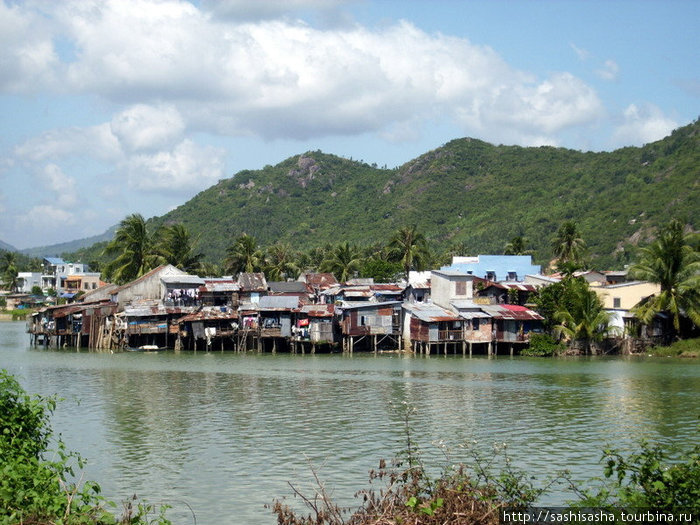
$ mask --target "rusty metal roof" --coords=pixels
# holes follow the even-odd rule
[[[263,273],[248,273],[244,272],[239,274],[238,278],[238,282],[242,290],[247,291],[267,291],[267,282]]]
[[[540,314],[523,306],[502,304],[504,305],[478,305],[481,309],[496,319],[513,320],[542,320],[543,318]]]
[[[431,303],[407,303],[402,306],[414,316],[422,321],[427,322],[454,321],[461,320],[460,316],[450,311]]]
[[[338,284],[338,283],[335,277],[332,273],[308,273],[304,275],[305,279],[305,282],[315,290],[324,290],[330,287]]]
[[[308,305],[302,306],[299,310],[300,313],[308,315],[310,317],[332,317],[335,312],[335,306],[332,304],[316,304],[314,305]]]
[[[217,293],[236,292],[240,290],[240,284],[236,281],[232,279],[212,279],[206,278],[204,284],[199,290],[211,293]]]
[[[216,320],[220,320],[239,319],[238,311],[229,308],[209,307],[196,312],[193,312],[180,318],[176,322],[179,324],[185,322]]]

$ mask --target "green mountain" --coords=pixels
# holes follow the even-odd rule
[[[18,251],[11,245],[2,241],[0,241],[0,250],[14,252]]]
[[[304,153],[260,170],[241,172],[220,182],[169,213],[150,220],[152,227],[180,221],[188,228],[209,260],[222,261],[227,245],[244,232],[256,237],[263,246],[282,240],[300,249],[345,241],[364,245],[386,241],[397,228],[415,223],[437,251],[460,245],[462,254],[501,253],[508,239],[523,234],[528,240],[538,262],[547,262],[551,256],[550,240],[561,223],[569,218],[578,222],[596,267],[619,267],[630,261],[636,246],[651,240],[657,228],[675,216],[695,226],[700,210],[700,120],[673,132],[668,138],[640,147],[629,147],[610,152],[584,152],[551,147],[496,146],[470,138],[454,140],[395,169],[388,170],[317,151]]]
[[[81,249],[91,247],[97,243],[111,240],[118,226],[113,226],[102,234],[73,241],[46,246],[43,246],[21,250],[22,253],[31,257],[36,257],[40,258],[49,257],[56,257],[63,254],[76,252]]]

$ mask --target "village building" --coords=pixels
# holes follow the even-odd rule
[[[358,349],[376,351],[383,348],[394,349],[402,349],[401,332],[401,301],[384,302],[380,303],[368,301],[351,302],[347,301],[336,307],[336,314],[340,327],[343,351],[351,353]]]
[[[307,304],[300,307],[296,313],[296,320],[292,328],[292,352],[299,350],[303,353],[308,349],[314,354],[318,348],[326,350],[330,350],[334,348],[338,337],[335,322],[335,307],[331,304]]]
[[[441,271],[450,271],[473,275],[480,278],[498,282],[507,281],[523,281],[526,275],[532,274],[537,275],[541,273],[541,266],[532,264],[532,257],[529,255],[479,255],[475,257],[454,256],[451,265],[442,267]]]
[[[599,285],[590,287],[602,301],[604,309],[611,315],[610,324],[612,334],[619,337],[625,337],[636,335],[640,332],[637,321],[632,309],[645,299],[660,292],[659,284],[642,281],[632,281],[606,286]],[[651,337],[661,337],[664,332],[664,315],[660,314],[651,329]]]

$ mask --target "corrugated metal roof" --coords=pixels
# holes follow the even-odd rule
[[[238,319],[239,316],[236,310],[224,308],[223,310],[217,307],[212,307],[208,308],[204,308],[199,311],[191,313],[177,320],[177,323],[197,321],[216,320]]]
[[[203,287],[206,292],[214,293],[235,292],[240,291],[240,286],[237,281],[234,281],[230,279],[222,279],[218,280],[210,279],[206,279]]]
[[[258,307],[259,310],[291,310],[299,307],[299,298],[295,296],[265,296],[260,298],[260,301]]]
[[[401,301],[372,302],[366,301],[356,301],[352,302],[348,301],[342,301],[342,309],[346,310],[353,309],[361,309],[365,308],[367,309],[372,308],[377,309],[397,305],[401,305]]]
[[[317,304],[315,305],[308,305],[302,306],[299,310],[299,312],[307,315],[310,317],[332,317],[335,312],[335,306],[332,304]]]
[[[199,286],[205,284],[205,280],[195,275],[191,275],[168,275],[161,277],[161,281],[167,284],[182,284],[195,285]]]
[[[491,315],[491,317],[498,319],[523,320],[541,320],[544,318],[536,312],[525,307],[516,305],[507,305],[480,305],[480,308]]]
[[[263,273],[246,273],[244,272],[238,275],[238,282],[243,290],[248,291],[267,291],[267,282]]]
[[[335,277],[332,273],[309,273],[305,275],[305,279],[306,283],[316,290],[324,290],[330,287],[338,284],[338,283]]]
[[[272,282],[268,282],[268,288],[270,292],[275,293],[303,293],[305,294],[310,293],[306,283],[298,281],[274,281]]]
[[[412,315],[424,322],[455,321],[460,320],[460,316],[454,313],[444,309],[436,305],[428,303],[414,303],[412,304],[405,304],[403,309],[410,311]]]
[[[460,312],[460,317],[470,320],[476,318],[491,318],[491,315],[482,311],[464,311]]]

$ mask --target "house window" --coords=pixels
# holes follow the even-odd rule
[[[496,272],[494,271],[487,271],[485,277],[487,280],[494,281],[496,280]]]
[[[472,330],[474,331],[478,331],[479,329],[479,318],[473,318],[472,321]]]
[[[614,297],[613,300],[613,308],[620,308],[621,306],[621,299],[618,297]]]
[[[464,281],[457,281],[459,282],[455,282],[455,294],[458,295],[466,295],[466,282]]]
[[[511,271],[509,271],[507,275],[507,280],[512,281],[517,281],[517,272]]]

